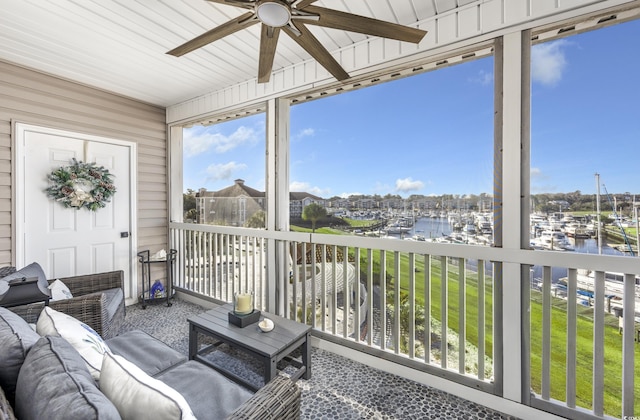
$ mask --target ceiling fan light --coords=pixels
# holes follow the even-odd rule
[[[286,5],[279,2],[269,1],[264,1],[256,6],[256,15],[260,21],[268,26],[275,27],[282,27],[288,24],[291,17],[291,13],[289,9]]]

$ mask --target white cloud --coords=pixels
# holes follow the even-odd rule
[[[324,198],[328,198],[331,192],[330,188],[326,188],[314,187],[309,184],[309,183],[297,181],[292,181],[289,187],[290,191],[295,192],[305,192]]]
[[[490,85],[492,84],[494,79],[494,75],[493,72],[487,72],[483,70],[480,70],[477,75],[469,79],[472,83],[477,83],[484,86]]]
[[[290,191],[295,192],[303,192],[310,188],[310,184],[309,184],[305,182],[296,181],[292,181],[289,187]]]
[[[305,137],[313,137],[315,134],[315,130],[312,128],[306,128],[301,130],[297,133],[293,135],[292,134],[292,139],[295,140],[299,140]]]
[[[567,65],[565,54],[563,50],[570,43],[565,40],[559,40],[533,46],[531,53],[531,76],[533,81],[544,85],[553,86],[557,84],[561,79]]]
[[[243,170],[247,168],[247,164],[239,164],[234,161],[223,164],[213,164],[208,166],[206,170],[208,180],[216,181],[221,180],[225,180],[235,178],[234,174],[238,171]]]
[[[351,196],[356,196],[363,195],[362,193],[358,192],[353,192],[347,193],[345,192],[340,194],[339,197],[344,198],[349,198]]]
[[[217,132],[212,132],[209,130],[193,130],[185,132],[184,143],[184,151],[185,157],[191,157],[212,150],[218,153],[224,153],[237,147],[244,144],[252,144],[257,142],[258,138],[256,133],[253,129],[242,126],[230,135],[226,136]]]
[[[401,192],[408,192],[413,191],[420,190],[424,188],[424,183],[421,181],[414,181],[410,176],[409,178],[401,179],[396,180],[395,187],[396,191]]]

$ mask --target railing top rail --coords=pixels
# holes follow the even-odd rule
[[[463,258],[497,262],[559,267],[578,268],[596,271],[614,271],[640,275],[640,258],[608,255],[585,254],[570,252],[549,251],[522,249],[511,249],[485,246],[409,241],[395,239],[373,238],[351,235],[339,235],[277,231],[271,231],[259,229],[171,222],[169,228],[234,235],[252,236],[260,238],[353,247],[366,248],[421,254],[442,255],[458,258]]]

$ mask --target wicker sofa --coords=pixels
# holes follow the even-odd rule
[[[59,279],[67,286],[74,298],[48,302],[50,307],[80,320],[91,327],[102,337],[106,339],[116,336],[125,318],[125,304],[123,290],[123,281],[124,275],[123,270],[95,274],[76,276]],[[18,314],[29,323],[35,323],[44,306],[44,302],[40,302],[19,306],[11,307],[10,310]],[[48,280],[49,285],[56,280]]]
[[[110,420],[123,418],[230,419],[234,420],[261,419],[265,420],[298,419],[300,415],[301,390],[289,377],[279,375],[259,390],[255,394],[216,371],[192,360],[142,331],[130,331],[105,341],[92,339],[96,334],[81,327],[69,336],[71,329],[62,322],[78,323],[48,309],[43,311],[35,331],[20,317],[5,308],[0,308],[0,420],[26,419],[68,419],[73,418]],[[102,372],[94,376],[92,359],[98,351]],[[54,319],[55,331],[47,332],[48,318]],[[123,370],[129,364],[135,367]]]

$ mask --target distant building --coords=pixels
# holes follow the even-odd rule
[[[196,195],[196,209],[198,216],[197,223],[233,226],[245,226],[246,222],[255,214],[260,211],[266,211],[266,197],[265,193],[252,188],[245,185],[243,179],[236,179],[232,186],[216,191],[209,191],[201,188]],[[304,208],[313,202],[325,207],[326,203],[323,198],[304,192],[290,192],[290,218],[300,218]]]
[[[314,203],[321,205],[322,207],[326,207],[324,199],[320,197],[304,192],[290,192],[290,218],[301,218],[304,207]]]
[[[266,203],[265,193],[246,186],[243,179],[236,179],[234,185],[217,191],[208,191],[201,189],[196,195],[196,208],[198,216],[198,223],[205,224],[211,224],[231,226],[245,226],[246,222],[255,214],[260,211],[265,211]]]

